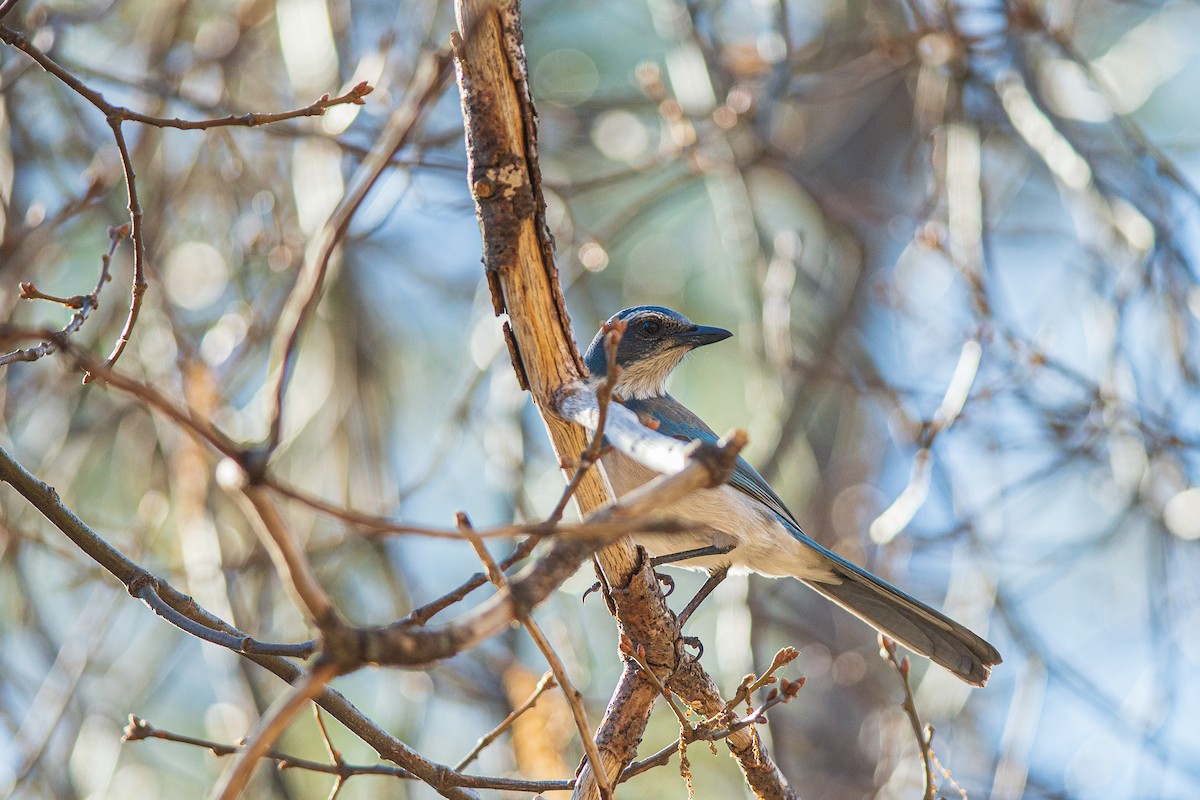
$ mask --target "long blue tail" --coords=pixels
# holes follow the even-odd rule
[[[992,645],[962,625],[853,564],[835,556],[833,571],[842,578],[841,583],[803,580],[812,588],[891,638],[946,669],[969,684],[976,686],[985,686],[992,666],[1001,663],[1002,657]]]

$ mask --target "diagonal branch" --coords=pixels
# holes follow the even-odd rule
[[[538,162],[536,116],[533,108],[518,3],[514,0],[455,0],[460,35],[452,40],[466,132],[470,182],[483,239],[485,271],[497,315],[508,314],[504,330],[519,382],[531,392],[561,465],[571,465],[588,444],[588,432],[577,421],[599,428],[600,408],[591,394],[580,390],[586,376],[571,330],[547,228]],[[725,705],[711,679],[694,660],[677,657],[682,650],[678,623],[667,607],[653,572],[629,539],[611,541],[596,556],[613,597],[620,629],[667,669],[672,690],[707,715],[719,713]],[[627,665],[597,736],[607,780],[614,781],[634,755],[658,691]],[[754,792],[769,799],[794,795],[751,728],[735,731],[727,741]],[[602,468],[585,471],[573,497],[583,515],[611,503],[613,493]],[[609,407],[605,421],[605,439],[616,446],[624,431],[633,450],[649,439],[635,417],[617,405]],[[661,473],[676,472],[686,459],[684,448],[656,443],[638,458]],[[595,798],[601,784],[586,766],[574,791],[577,798]],[[546,567],[549,552],[534,567]],[[499,593],[490,603],[502,604],[505,598]],[[556,538],[553,548],[571,544]]]
[[[392,158],[412,137],[425,112],[439,93],[448,75],[449,54],[440,53],[422,60],[407,99],[392,115],[386,127],[355,174],[353,187],[342,199],[306,250],[305,262],[299,278],[283,309],[271,348],[273,362],[278,366],[270,396],[273,400],[268,425],[268,433],[260,454],[264,464],[281,442],[284,400],[294,365],[295,352],[306,323],[320,300],[327,270],[336,248],[346,234],[351,220],[379,178],[389,166]]]

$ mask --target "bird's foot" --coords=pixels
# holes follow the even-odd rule
[[[654,573],[655,577],[663,586],[663,594],[664,598],[672,595],[676,587],[674,579],[669,575],[655,571]]]
[[[704,651],[704,647],[700,639],[694,636],[681,636],[680,640],[683,644],[693,648],[697,651],[694,660],[699,660],[703,655]]]
[[[589,595],[595,592],[599,592],[602,588],[602,585],[600,581],[596,581],[584,592],[581,598],[581,603],[585,603]]]
[[[699,606],[726,577],[728,569],[721,569],[712,573],[694,597],[688,603],[678,616],[678,620],[681,627],[685,624],[692,614]]]
[[[732,551],[736,545],[720,546],[713,545],[680,552],[651,557],[651,565],[655,567],[689,560],[696,558],[723,555]]]

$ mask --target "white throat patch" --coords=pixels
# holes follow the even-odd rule
[[[623,369],[615,390],[619,396],[634,399],[645,399],[662,396],[666,393],[666,383],[671,373],[687,354],[688,348],[679,346],[638,361]]]

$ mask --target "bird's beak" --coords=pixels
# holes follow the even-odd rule
[[[679,335],[679,342],[692,349],[724,340],[734,335],[729,331],[718,327],[701,326],[696,327]]]

